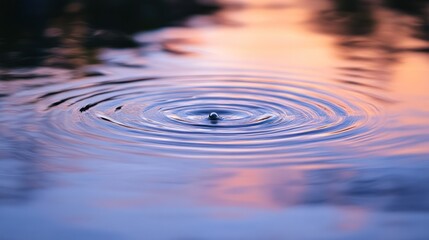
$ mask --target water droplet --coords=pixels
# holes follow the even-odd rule
[[[212,112],[210,113],[208,118],[211,120],[219,120],[220,119],[220,115],[219,117],[218,113],[214,112]]]

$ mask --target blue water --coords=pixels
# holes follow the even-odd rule
[[[85,64],[76,70],[69,70],[50,67],[3,69],[10,78],[0,84],[0,240],[23,239],[272,239],[427,239],[429,218],[429,133],[428,54],[416,51],[427,43],[406,32],[400,35],[389,27],[410,24],[411,17],[378,7],[376,16],[396,16],[380,20],[378,29],[371,34],[358,36],[327,32],[314,22],[326,6],[292,1],[284,6],[253,1],[242,6],[227,8],[213,15],[191,17],[183,27],[168,27],[132,35],[141,47],[123,50],[99,49],[97,64]],[[213,111],[219,115],[218,119],[208,118]],[[343,27],[332,22],[332,29]]]

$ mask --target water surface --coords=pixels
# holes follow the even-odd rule
[[[427,41],[415,32],[419,17],[375,4],[346,13],[330,2],[308,0],[283,3],[264,1],[247,1],[242,4],[227,2],[229,7],[210,15],[190,17],[182,27],[169,27],[133,34],[138,47],[122,49],[105,48],[97,50],[95,63],[91,64],[86,55],[77,54],[84,62],[71,69],[53,67],[48,64],[39,67],[3,69],[0,91],[0,239],[365,239],[424,239],[428,238],[429,204],[428,172],[429,168],[429,95]],[[207,118],[212,111],[220,114],[218,121]]]

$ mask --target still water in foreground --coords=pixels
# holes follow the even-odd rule
[[[85,71],[98,73],[78,78],[73,71],[48,68],[17,70],[16,79],[0,82],[0,239],[304,239],[427,239],[429,218],[429,93],[429,59],[427,54],[416,51],[424,42],[407,33],[407,24],[414,19],[386,9],[377,9],[376,15],[381,19],[373,33],[360,35],[341,34],[342,25],[333,21],[330,28],[340,32],[326,32],[320,22],[326,6],[310,1],[291,2],[284,5],[248,1],[246,5],[227,8],[211,16],[199,16],[189,19],[187,27],[171,27],[134,35],[142,47],[124,50],[103,49],[98,55],[101,64],[87,66]],[[208,117],[213,111],[220,116],[216,119]]]

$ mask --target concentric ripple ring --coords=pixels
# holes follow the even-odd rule
[[[145,156],[155,156],[182,158],[212,159],[217,163],[260,164],[287,163],[289,157],[311,160],[315,156],[321,157],[328,149],[336,144],[346,144],[351,147],[355,144],[370,139],[378,123],[372,118],[378,111],[375,107],[361,100],[358,96],[337,87],[305,80],[282,77],[244,75],[240,74],[218,75],[204,75],[173,76],[97,82],[83,88],[74,88],[45,95],[39,98],[50,102],[46,112],[51,120],[47,122],[53,130],[49,141],[58,141],[58,137],[73,144],[83,144],[108,151],[118,151]],[[207,116],[213,113],[217,113],[220,119],[211,119]]]

